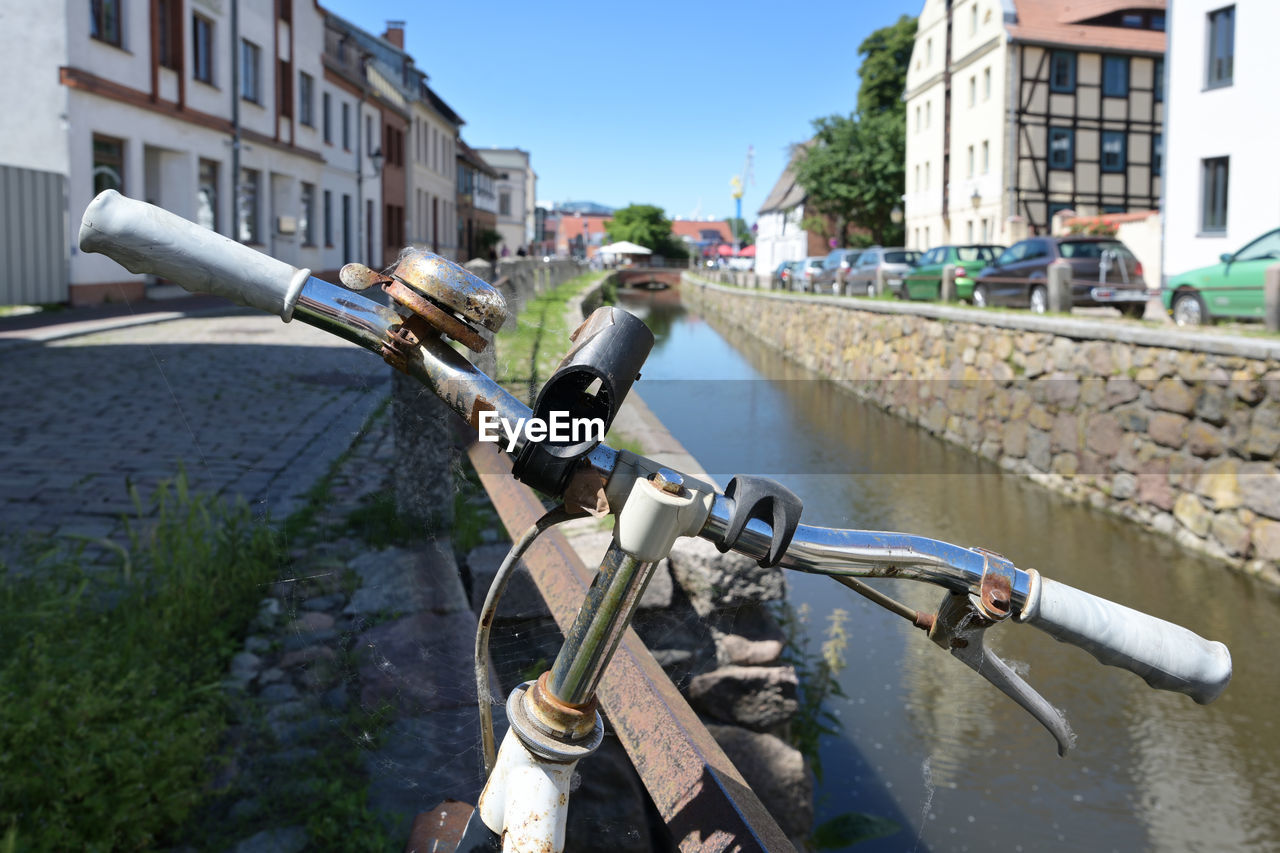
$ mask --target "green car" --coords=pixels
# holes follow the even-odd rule
[[[957,266],[955,282],[957,298],[967,301],[971,299],[974,284],[973,276],[994,262],[1007,247],[995,245],[946,245],[933,248],[925,253],[918,264],[904,278],[903,286],[899,292],[907,299],[926,300],[937,300],[941,298],[941,284],[944,267]],[[894,282],[889,282],[891,287],[895,287]]]
[[[1193,326],[1212,322],[1219,318],[1264,320],[1264,290],[1265,270],[1280,261],[1280,227],[1256,239],[1235,253],[1220,255],[1220,263],[1192,270],[1170,278],[1162,298],[1165,307],[1179,326]]]

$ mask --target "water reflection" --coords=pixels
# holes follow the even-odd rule
[[[1280,602],[1274,592],[1112,516],[1070,502],[811,377],[773,352],[717,324],[683,312],[673,291],[628,298],[626,304],[660,332],[637,390],[673,433],[718,479],[745,472],[776,476],[804,498],[807,523],[900,530],[996,549],[1019,564],[1226,641],[1236,661],[1234,682],[1219,701],[1206,709],[1181,696],[1152,691],[1136,678],[1020,625],[990,631],[989,643],[1004,659],[1017,661],[1029,683],[1065,712],[1079,739],[1067,760],[1058,759],[1050,737],[1031,718],[901,620],[872,607],[823,578],[790,575],[792,602],[810,604],[814,648],[829,610],[843,606],[854,615],[848,668],[840,681],[850,698],[836,706],[844,731],[824,745],[825,783],[819,790],[818,818],[890,805],[910,830],[858,849],[909,850],[913,841],[934,850],[1272,850],[1280,840],[1280,814],[1269,803],[1280,783],[1280,735],[1274,723],[1280,684],[1268,662],[1273,639],[1280,638]],[[933,609],[941,592],[899,582],[887,588],[916,607]]]

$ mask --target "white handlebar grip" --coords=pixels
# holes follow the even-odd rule
[[[209,293],[280,316],[286,323],[291,317],[296,299],[311,272],[300,270],[153,205],[127,198],[112,189],[100,193],[85,210],[79,234],[80,250],[105,254],[133,273],[155,275],[177,283],[189,291]]]
[[[1182,627],[1046,578],[1041,578],[1038,600],[1029,604],[1022,619],[1061,641],[1075,645],[1089,652],[1102,663],[1126,669],[1140,676],[1152,687],[1186,694],[1202,705],[1217,698],[1227,686],[1232,672],[1231,654],[1223,643],[1206,640]]]

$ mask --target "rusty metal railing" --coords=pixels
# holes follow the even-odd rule
[[[792,845],[632,628],[628,628],[598,688],[598,696],[613,728],[634,765],[678,848],[683,851],[794,851]],[[561,533],[550,529],[523,559],[561,631],[569,629],[591,582],[593,571],[585,565]],[[474,443],[467,452],[506,528],[517,537],[544,513],[543,505],[533,492],[509,475],[509,461],[491,444]]]

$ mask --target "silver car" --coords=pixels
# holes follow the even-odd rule
[[[822,269],[825,258],[821,256],[810,256],[798,262],[793,273],[790,285],[792,290],[807,292],[814,292],[814,278]]]
[[[846,292],[852,295],[878,296],[884,293],[899,293],[906,273],[918,263],[921,253],[901,247],[873,247],[863,251],[856,264],[850,271],[846,280]]]

